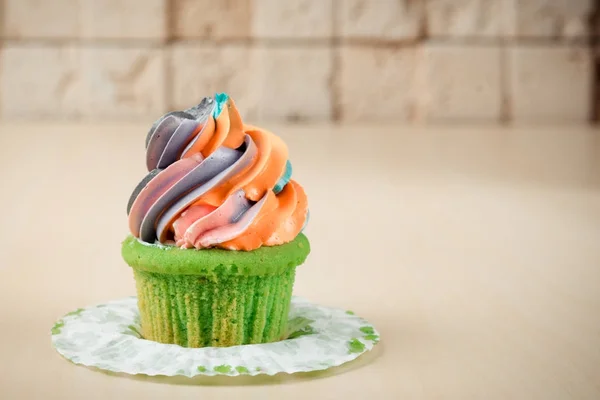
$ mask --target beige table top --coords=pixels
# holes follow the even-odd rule
[[[225,399],[314,399],[600,399],[600,133],[590,128],[501,129],[491,128],[312,127],[308,128],[269,126],[289,143],[296,179],[305,186],[311,203],[311,222],[307,230],[314,252],[298,273],[295,292],[322,304],[351,309],[376,324],[383,337],[375,352],[361,361],[321,375],[279,376],[272,378],[216,378],[190,381],[111,376],[67,363],[51,348],[49,330],[55,320],[75,308],[134,294],[132,274],[120,258],[120,242],[126,233],[125,205],[133,187],[144,174],[143,140],[148,124],[64,125],[0,124],[0,164],[4,177],[0,194],[3,228],[0,232],[0,399]]]

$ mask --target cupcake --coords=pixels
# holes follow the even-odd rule
[[[224,346],[280,341],[285,332],[296,268],[304,262],[310,250],[309,241],[302,232],[308,218],[308,203],[303,187],[291,179],[292,170],[286,145],[278,136],[266,130],[244,124],[232,99],[225,94],[218,94],[213,98],[207,97],[190,109],[168,113],[155,122],[146,137],[146,165],[149,172],[135,188],[127,206],[130,234],[122,243],[122,257],[133,270],[136,283],[142,333],[145,339],[187,347]]]

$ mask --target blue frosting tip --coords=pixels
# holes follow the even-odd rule
[[[289,160],[287,160],[285,169],[284,173],[277,183],[273,189],[273,190],[276,194],[280,193],[291,178],[292,172],[292,166]]]
[[[223,109],[229,98],[227,94],[225,93],[218,93],[214,96],[216,104],[215,107],[213,111],[213,118],[217,118],[221,113]]]

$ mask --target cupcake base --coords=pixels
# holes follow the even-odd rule
[[[295,275],[295,266],[280,275],[265,276],[218,276],[174,275],[134,270],[141,318],[142,336],[146,339],[164,343],[177,344],[184,347],[220,347],[244,344],[266,343],[280,340],[284,334]]]
[[[307,237],[300,233],[292,242],[278,246],[264,247],[248,252],[217,249],[185,249],[145,243],[131,236],[123,242],[122,251],[123,258],[133,269],[136,282],[141,322],[141,334],[145,339],[167,344],[175,344],[185,347],[222,347],[273,342],[281,339],[285,332],[295,275],[296,267],[303,263],[310,251],[310,246]]]

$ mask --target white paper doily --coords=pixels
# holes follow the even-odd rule
[[[372,348],[379,340],[379,334],[371,324],[349,311],[321,306],[299,297],[293,297],[289,316],[288,339],[273,343],[226,347],[188,348],[145,340],[140,337],[140,321],[136,297],[130,297],[74,311],[66,315],[52,327],[52,343],[60,354],[74,363],[119,373],[174,376],[221,375],[231,376],[304,372],[322,370],[340,365],[355,359]]]

